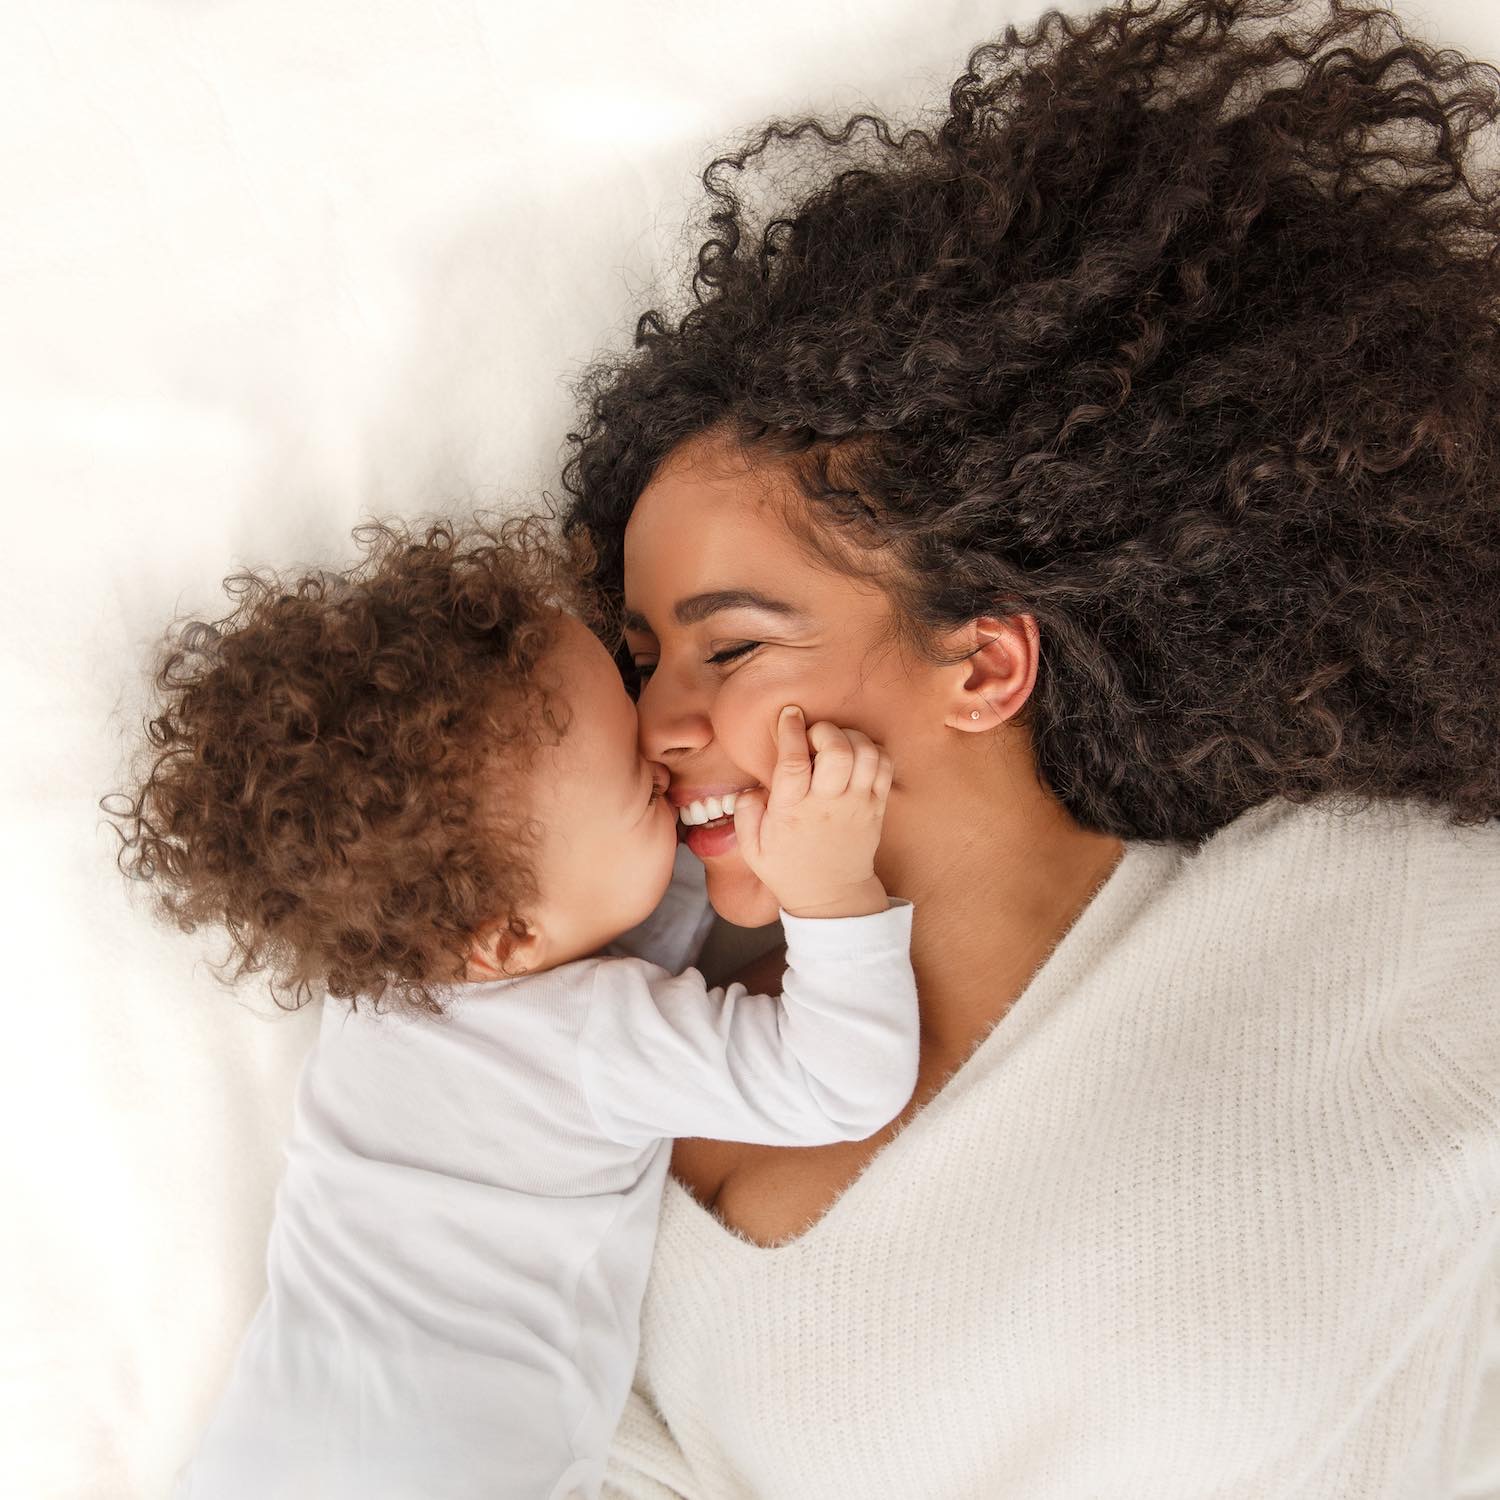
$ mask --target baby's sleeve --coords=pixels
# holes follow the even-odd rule
[[[915,982],[910,961],[911,906],[893,899],[885,911],[862,917],[813,920],[783,915],[789,963],[781,997],[751,994],[740,984],[710,990],[695,969],[676,976],[635,960],[602,961],[597,967],[580,1035],[579,1059],[584,1092],[600,1129],[612,1140],[635,1147],[669,1137],[702,1137],[779,1145],[810,1145],[866,1138],[898,1113],[911,1097],[917,1074],[919,1029]]]

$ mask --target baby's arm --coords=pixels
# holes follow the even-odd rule
[[[633,959],[600,962],[579,1049],[585,1094],[600,1126],[610,1138],[633,1146],[666,1137],[693,1136],[784,1145],[809,1145],[867,1137],[901,1111],[915,1088],[918,1056],[918,1012],[909,949],[912,907],[892,900],[885,911],[852,919],[802,919],[784,913],[788,962],[782,997],[752,994],[738,984],[710,991],[696,970],[675,977]]]
[[[601,1127],[611,1138],[632,1144],[679,1135],[793,1145],[865,1138],[901,1111],[916,1084],[919,1031],[915,984],[910,962],[911,907],[888,899],[872,868],[892,774],[889,759],[863,735],[819,723],[804,737],[800,717],[789,710],[778,724],[779,757],[770,792],[741,799],[735,821],[746,860],[779,898],[787,941],[788,968],[781,997],[750,994],[741,984],[709,991],[695,970],[673,978],[645,964],[603,963],[597,971],[579,1048],[585,1093]]]

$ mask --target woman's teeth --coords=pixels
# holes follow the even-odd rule
[[[682,823],[689,826],[701,825],[724,817],[733,815],[739,793],[731,793],[720,797],[710,797],[693,801],[679,809],[679,818]]]

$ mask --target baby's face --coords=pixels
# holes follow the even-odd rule
[[[677,844],[677,816],[664,794],[669,778],[665,767],[644,758],[639,751],[636,709],[608,652],[583,624],[565,615],[545,672],[546,684],[567,727],[561,742],[538,752],[531,779],[531,811],[544,832],[534,861],[539,897],[533,919],[542,937],[537,966],[547,968],[592,953],[644,919],[658,904],[669,885]]]

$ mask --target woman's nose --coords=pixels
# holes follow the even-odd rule
[[[669,765],[702,748],[712,740],[713,734],[705,703],[680,688],[674,689],[659,672],[652,675],[643,686],[638,701],[641,753],[647,757]]]

